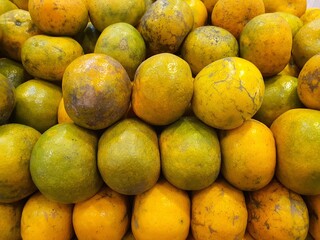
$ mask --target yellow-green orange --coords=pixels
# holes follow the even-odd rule
[[[0,100],[1,98],[0,105],[0,124],[2,124],[6,123],[9,119],[15,106],[16,97],[15,96],[15,90],[14,86],[10,83],[9,79],[0,73]]]
[[[31,79],[32,78],[26,71],[21,63],[13,60],[9,58],[0,58],[0,73],[7,77],[14,87],[16,87],[27,80]]]
[[[98,167],[103,179],[108,186],[114,190],[122,194],[133,195],[139,194],[151,188],[158,180],[160,173],[160,155],[158,145],[158,139],[155,131],[145,123],[137,119],[125,119],[120,121],[106,130],[99,139],[98,152]]]
[[[1,0],[0,3],[1,3],[0,6],[0,15],[1,15],[6,12],[11,10],[18,9],[17,5],[15,5],[12,1],[8,0]]]
[[[133,80],[136,70],[143,60],[145,60],[146,54],[146,48],[145,43],[142,37],[136,28],[131,25],[127,23],[122,22],[110,25],[103,30],[96,43],[94,51],[96,53],[103,53],[107,55],[112,57],[121,63],[126,70],[131,80]]]
[[[238,127],[246,120],[251,118],[258,110],[262,103],[265,88],[263,78],[258,68],[248,61],[244,59],[236,57],[228,57],[216,61],[208,65],[197,74],[194,81],[194,92],[192,100],[192,107],[193,111],[198,118],[210,126],[220,129],[230,129]]]
[[[80,44],[75,40],[69,37],[59,37],[43,35],[38,35],[29,38],[23,45],[21,51],[21,60],[23,65],[29,74],[37,78],[44,79],[44,80],[61,81],[65,70],[68,65],[75,59],[83,54],[83,50]]]
[[[287,21],[291,28],[293,38],[295,35],[298,31],[303,25],[303,22],[300,18],[293,14],[286,12],[276,12],[276,14],[280,15],[282,17]]]
[[[52,83],[41,80],[31,79],[19,85],[16,89],[16,105],[14,110],[12,114],[12,121],[33,127],[41,133],[58,123],[58,119],[57,117],[59,104],[62,97],[62,92],[60,87]]]
[[[186,36],[193,27],[193,13],[189,5],[183,0],[158,0],[148,8],[146,12],[142,17],[140,21],[138,30],[139,30],[146,43],[147,48],[151,54],[155,54],[165,52],[173,53],[177,52],[181,44]]]
[[[320,18],[320,8],[315,7],[313,8],[308,8],[306,11],[300,18],[303,22],[303,24],[306,24],[312,21]]]
[[[298,79],[295,77],[287,75],[278,75],[265,79],[265,92],[263,101],[261,106],[257,112],[253,117],[254,118],[260,121],[268,126],[270,126],[275,119],[287,110],[295,108],[303,107],[303,105],[299,99],[298,95],[297,90]]]
[[[235,37],[231,33],[224,29],[219,27],[213,26],[202,26],[204,27],[199,27],[190,32],[187,36],[181,47],[181,57],[188,62],[192,71],[194,75],[198,74],[204,67],[216,60],[226,57],[231,57],[238,56],[238,43]]]
[[[276,176],[282,184],[291,190],[304,195],[313,195],[320,194],[320,161],[319,163],[320,151],[319,147],[320,141],[320,112],[317,110],[299,108],[289,110],[280,115],[272,124],[270,127],[275,137],[277,152],[277,159]]]
[[[194,117],[183,117],[178,120],[164,129],[160,135],[159,142],[161,157],[161,162],[162,172],[165,178],[172,184],[178,188],[185,190],[199,190],[207,187],[215,181],[220,171],[221,158],[219,141],[215,130]]]
[[[32,194],[37,189],[32,180],[29,169],[29,164],[33,148],[41,134],[36,130],[28,126],[11,123],[0,126],[0,172],[1,170],[0,179],[0,202],[7,203],[18,201]]]
[[[304,105],[309,108],[320,110],[320,64],[319,66],[320,58],[320,54],[317,54],[310,58],[305,64],[301,70],[298,77],[298,83],[297,90],[299,98]]]
[[[264,77],[272,76],[282,71],[288,63],[291,57],[292,37],[291,27],[287,21],[276,13],[265,13],[257,16],[250,20],[244,27],[240,35],[239,43],[240,47],[240,56],[245,59],[250,61],[258,67]]]
[[[103,183],[98,171],[96,160],[96,155],[98,139],[95,133],[71,123],[62,123],[52,127],[42,134],[33,149],[30,161],[30,170],[33,181],[42,194],[49,199],[55,201],[62,203],[74,203],[88,199],[97,193]]]
[[[299,17],[303,15],[305,13],[307,6],[307,0],[263,0],[265,7],[266,12],[279,12],[277,11],[287,12],[295,15]]]
[[[77,124],[86,128],[93,129],[103,129],[118,121],[125,114],[129,107],[131,94],[131,81],[124,67],[115,59],[105,54],[91,53],[82,56],[73,61],[66,69],[63,77],[62,88],[65,109],[70,118]]]
[[[132,105],[134,113],[140,118],[149,123],[155,125],[166,125],[175,121],[183,115],[190,103],[193,92],[193,82],[192,73],[188,63],[181,58],[171,53],[161,53],[146,59],[137,69],[133,84],[132,99]]]

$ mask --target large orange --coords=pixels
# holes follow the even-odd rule
[[[320,142],[320,111],[309,109],[298,108],[289,110],[280,115],[272,124],[270,127],[275,137],[277,153],[277,158],[276,175],[280,182],[288,188],[300,194],[309,195],[313,195],[320,194],[320,164],[319,160],[320,154],[320,150],[319,146]]]
[[[74,122],[79,125],[91,129],[103,129],[111,125],[124,116],[129,107],[131,94],[131,81],[124,67],[115,59],[105,54],[91,53],[82,56],[76,59],[67,67],[63,76],[62,85],[63,96],[65,108],[67,113]]]

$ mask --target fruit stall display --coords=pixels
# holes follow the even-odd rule
[[[295,0],[81,0],[0,0],[0,240],[125,240],[250,240],[287,240],[320,239],[320,7],[317,1]]]

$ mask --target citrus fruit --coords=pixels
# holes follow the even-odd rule
[[[12,114],[12,121],[18,123],[30,126],[42,133],[49,128],[57,124],[57,117],[59,104],[62,97],[61,87],[57,86],[52,83],[41,80],[31,79],[19,85],[16,89],[16,105],[14,110]]]
[[[236,57],[229,57],[214,61],[201,70],[196,76],[194,82],[194,92],[192,100],[192,109],[195,115],[201,120],[210,126],[220,129],[230,129],[238,127],[246,120],[251,118],[257,111],[261,105],[265,89],[263,77],[257,67],[250,62],[244,59]]]
[[[159,140],[162,172],[165,178],[172,184],[178,188],[185,190],[199,190],[207,187],[215,181],[218,176],[220,169],[221,158],[219,141],[215,130],[212,128],[206,125],[196,118],[191,116],[189,117],[181,117],[180,119],[163,129],[160,135]]]
[[[305,196],[304,199],[307,205],[309,212],[309,232],[313,237],[315,239],[319,239],[320,235],[320,218],[319,220],[320,212],[320,195],[312,195],[314,196],[308,195],[310,196]]]
[[[90,17],[91,22],[95,27],[97,29],[101,32],[108,26],[114,23],[123,22],[136,26],[142,16],[146,10],[145,0],[133,0],[129,1],[125,0],[112,0],[108,1],[100,0],[87,0],[88,9]]]
[[[320,33],[320,19],[318,19],[313,21],[302,26],[296,34],[293,40],[292,51],[292,55],[295,62],[300,69],[302,69],[302,68],[307,61],[313,56],[319,53],[320,51],[320,41],[318,37]]]
[[[126,232],[130,224],[129,211],[129,199],[127,196],[117,193],[105,185],[99,192],[89,199],[75,204],[73,212],[73,225],[77,239],[81,240],[86,239],[86,240],[103,239],[122,239]]]
[[[118,122],[106,130],[99,139],[98,152],[98,167],[102,177],[106,184],[112,189],[122,194],[131,195],[135,195],[143,192],[149,189],[157,182],[160,172],[160,157],[158,145],[158,139],[155,131],[149,126],[143,122],[137,119],[125,119]]]
[[[21,49],[24,42],[29,38],[33,36],[41,33],[32,20],[29,12],[25,10],[21,9],[15,9],[7,12],[1,15],[0,16],[0,31],[2,34],[2,38],[0,38],[0,51],[4,56],[17,61],[21,61]]]
[[[0,125],[6,123],[9,119],[15,107],[16,99],[15,90],[14,86],[10,83],[9,79],[0,73],[0,100],[1,98],[0,105]]]
[[[199,73],[204,67],[213,62],[219,59],[226,57],[233,57],[238,56],[238,49],[239,51],[238,43],[236,39],[231,33],[224,29],[219,27],[208,25],[210,26],[205,26],[199,27],[190,32],[185,39],[181,47],[181,57],[189,64],[193,74],[195,75]]]
[[[250,61],[258,67],[264,77],[272,76],[282,71],[288,63],[291,57],[292,37],[291,27],[287,21],[276,13],[264,13],[266,14],[261,14],[251,19],[244,27],[239,39],[240,53],[240,57]]]
[[[138,30],[128,23],[121,22],[119,23],[111,24],[103,30],[96,43],[94,50],[95,53],[103,53],[119,61],[126,70],[131,80],[135,79],[134,78],[135,72],[138,67],[146,57],[146,48],[145,43],[143,39]]]
[[[96,29],[91,22],[88,22],[88,23],[85,29],[77,34],[74,38],[79,42],[82,47],[85,54],[89,53],[93,53],[97,41],[101,33],[101,32]]]
[[[259,190],[248,193],[247,203],[248,215],[248,222],[247,226],[248,232],[252,235],[254,239],[264,240],[275,239],[305,239],[307,235],[309,222],[307,206],[300,195],[286,188],[276,180],[274,179],[265,187]]]
[[[75,123],[86,128],[93,129],[103,129],[111,125],[120,119],[126,112],[129,107],[131,92],[131,81],[124,67],[115,59],[105,54],[91,53],[82,56],[73,61],[66,69],[62,81],[62,89],[65,108],[67,113]]]
[[[6,12],[11,10],[18,9],[18,8],[12,1],[8,0],[1,0],[0,3],[0,15],[1,15]]]
[[[297,65],[294,61],[293,56],[292,58],[292,54],[288,64],[286,66],[281,72],[276,75],[287,75],[292,76],[297,78],[299,74],[300,70]]]
[[[320,58],[320,54],[317,54],[310,58],[304,65],[299,74],[298,79],[297,90],[299,98],[304,105],[308,108],[310,108],[320,110],[320,68],[319,64]]]
[[[24,67],[28,73],[36,78],[53,81],[61,81],[65,70],[68,65],[75,59],[82,55],[83,55],[83,50],[80,44],[75,40],[69,37],[57,36],[38,35],[29,38],[22,46],[21,51],[21,61]]]
[[[96,162],[96,155],[98,139],[95,133],[71,123],[62,123],[49,128],[46,132],[42,134],[33,149],[30,161],[30,170],[33,182],[44,196],[53,201],[68,204],[86,200],[96,194],[102,185],[102,180],[99,174]]]
[[[12,2],[19,8],[24,10],[28,10],[28,1],[30,0],[9,0]]]
[[[22,213],[21,220],[21,235],[24,240],[38,240],[45,238],[49,240],[70,240],[73,234],[72,221],[72,216],[73,204],[64,204],[49,200],[49,199],[39,192],[36,192],[29,198],[24,206]]]
[[[320,18],[320,8],[308,8],[306,11],[300,18],[302,20],[303,24],[306,24],[312,21]]]
[[[280,15],[282,17],[287,21],[291,28],[292,34],[292,36],[293,38],[298,31],[303,25],[303,21],[300,18],[293,14],[286,12],[276,12],[276,14]]]
[[[290,109],[304,107],[300,100],[298,96],[297,89],[298,79],[295,77],[287,75],[277,75],[272,77],[265,79],[265,92],[263,101],[261,106],[257,112],[253,117],[266,125],[270,127],[273,121],[279,116],[283,113]]]
[[[20,223],[22,211],[24,204],[24,200],[16,202],[10,203],[0,203],[0,216],[1,214],[0,223],[0,236],[1,240],[20,240],[21,238],[20,230],[21,232]]]
[[[249,21],[256,16],[265,13],[265,9],[264,5],[263,0],[248,0],[244,1],[238,0],[219,0],[215,5],[212,12],[211,17],[211,23],[215,26],[217,26],[227,30],[236,38],[238,39],[242,30],[247,23]]]
[[[33,148],[41,134],[36,130],[26,125],[10,123],[0,126],[0,172],[1,170],[0,179],[0,203],[10,203],[21,200],[36,191],[36,187],[32,181],[29,169],[29,164]]]
[[[184,39],[191,30],[192,30],[194,21],[193,13],[189,5],[183,0],[158,0],[150,6],[142,17],[140,21],[138,29],[145,41],[148,50],[150,55],[152,55],[165,52],[170,53],[176,53],[178,50]]]
[[[265,124],[253,119],[249,119],[237,128],[229,130],[220,131],[220,141],[222,157],[221,173],[229,183],[241,190],[246,191],[252,191],[260,189],[268,184],[274,176],[276,161],[276,150],[274,138],[272,132]]]
[[[263,0],[265,7],[265,11],[268,12],[276,12],[280,11],[283,12],[287,12],[295,15],[299,17],[303,15],[305,13],[307,6],[307,0]]]
[[[72,120],[67,113],[64,106],[64,101],[62,97],[59,103],[57,116],[58,118],[58,123],[69,123],[67,122],[71,123],[73,122]]]
[[[141,63],[136,72],[133,84],[132,97],[132,104],[133,110],[138,117],[151,124],[156,125],[167,125],[177,120],[186,110],[191,100],[193,91],[193,82],[192,73],[188,63],[181,58],[171,53],[161,53],[148,58]]]
[[[243,192],[233,187],[223,179],[219,178],[212,184],[208,187],[199,191],[193,192],[191,199],[192,203],[191,216],[191,226],[192,234],[195,240],[204,240],[227,239],[242,239],[245,233],[247,221],[247,211]]]
[[[299,108],[291,109],[283,113],[274,121],[270,127],[275,137],[277,153],[277,158],[276,175],[279,181],[287,188],[300,194],[307,195],[315,195],[320,194],[320,162],[318,161],[320,154],[319,146],[320,142],[320,112],[316,110]]]
[[[218,0],[202,0],[202,1],[206,7],[208,14],[209,15],[211,14],[214,7]]]
[[[189,232],[190,218],[190,200],[187,192],[175,187],[165,180],[161,179],[152,188],[145,192],[135,196],[131,223],[131,227],[133,234],[136,239],[143,240],[151,239],[156,240],[170,239],[183,240],[187,238]]]
[[[198,27],[206,25],[208,15],[206,7],[202,1],[200,0],[185,0],[191,9],[193,13],[194,21],[192,30]]]
[[[72,36],[83,30],[86,26],[88,22],[88,11],[84,0],[70,0],[66,1],[62,0],[28,0],[28,9],[32,19],[35,25],[45,34],[51,35],[68,36]]]
[[[12,60],[8,58],[0,58],[0,73],[7,77],[8,79],[12,84],[15,88],[22,83],[32,78],[27,72],[24,68],[20,61],[19,62]]]

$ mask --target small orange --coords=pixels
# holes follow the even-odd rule
[[[306,24],[312,21],[320,18],[320,8],[308,8],[306,11],[300,18],[302,20],[303,24]]]
[[[320,67],[319,63],[320,59],[320,54],[317,54],[310,58],[304,65],[300,72],[298,77],[298,81],[297,90],[299,98],[304,105],[309,108],[320,110]]]
[[[194,19],[193,29],[194,29],[198,27],[206,25],[207,21],[208,15],[206,7],[202,1],[200,0],[185,0],[190,7],[193,13]]]
[[[287,12],[295,15],[299,17],[303,15],[305,13],[307,6],[307,0],[263,0],[265,7],[266,12]]]
[[[0,15],[1,15],[6,12],[14,9],[18,9],[18,8],[14,3],[9,0],[0,0]]]
[[[67,0],[69,1],[61,0],[28,0],[28,9],[32,19],[35,25],[44,33],[50,35],[57,35],[72,36],[83,30],[86,26],[88,22],[88,11],[84,0]]]
[[[211,23],[216,26],[226,29],[238,39],[243,28],[247,23],[249,21],[256,16],[265,13],[265,9],[264,5],[263,0],[248,0],[244,1],[240,0],[219,0],[215,5],[212,12],[211,17]]]
[[[15,88],[19,85],[27,80],[29,80],[33,77],[29,75],[23,66],[21,62],[19,62],[12,60],[9,58],[0,58],[0,73],[7,77],[8,79],[12,84]]]
[[[130,225],[130,212],[129,197],[112,190],[108,186],[103,186],[99,191],[99,192],[89,199],[75,204],[73,211],[73,224],[75,233],[78,240],[114,239],[122,239]]]
[[[58,123],[66,123],[64,122],[69,123],[67,122],[72,123],[73,121],[69,116],[66,111],[64,105],[64,101],[62,97],[59,103],[58,110]]]
[[[15,89],[7,77],[1,74],[0,75],[0,100],[1,98],[0,107],[0,125],[6,123],[9,119],[15,107],[16,102],[16,98]]]
[[[96,29],[93,25],[92,22],[88,22],[88,23],[85,29],[77,34],[74,38],[79,42],[82,47],[85,54],[89,53],[93,53],[97,41],[101,33],[101,32]]]
[[[251,119],[244,122],[240,127],[230,130],[220,131],[220,141],[222,156],[222,160],[221,173],[229,183],[241,190],[246,191],[254,191],[262,188],[268,184],[272,179],[274,175],[276,163],[276,148],[273,134],[267,126],[257,120]]]
[[[276,12],[276,14],[278,14],[286,20],[289,24],[291,28],[292,34],[292,36],[293,38],[298,31],[303,25],[303,21],[300,18],[293,14],[286,12]]]
[[[73,204],[64,204],[55,202],[48,199],[43,195],[39,192],[35,192],[27,201],[23,209],[21,219],[21,235],[24,240],[40,240],[44,238],[48,240],[70,240],[73,235],[72,220],[72,216]]]

